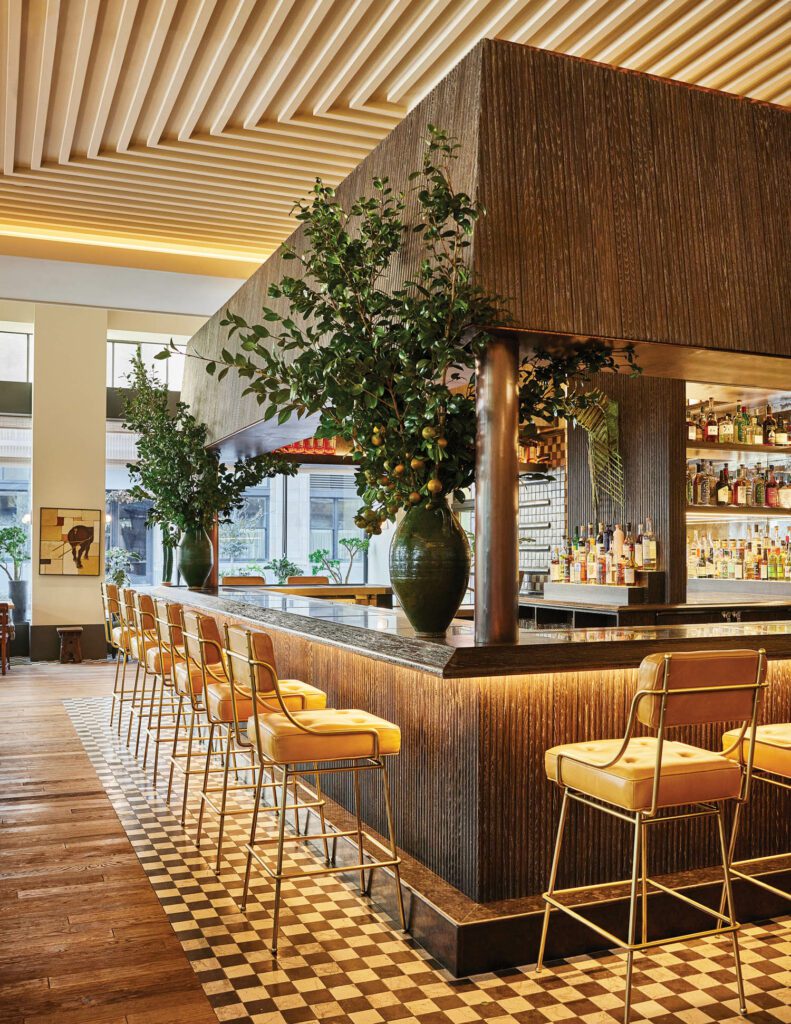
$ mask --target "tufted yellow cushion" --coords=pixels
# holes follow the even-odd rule
[[[791,723],[764,724],[757,727],[754,757],[754,767],[791,779]],[[736,743],[740,730],[736,729],[723,734],[723,750]],[[748,728],[742,747],[742,757],[746,762],[749,746],[747,739],[751,732]],[[727,756],[737,760],[739,753],[737,749]]]
[[[139,652],[140,648],[140,644],[137,636],[133,634],[130,639],[130,649],[133,657],[140,660],[140,656]],[[144,651],[147,655],[148,650],[156,648],[156,640],[145,638],[143,646]]]
[[[174,667],[173,673],[175,686],[178,692],[184,695],[189,696],[190,691],[188,678],[191,676],[193,692],[197,695],[202,694],[203,684],[203,679],[201,668],[192,662],[189,663],[189,674],[186,662],[177,662]],[[211,669],[218,675],[222,671],[219,665],[214,664]]]
[[[209,683],[207,687],[206,698],[207,711],[210,719],[216,722],[230,723],[234,721],[234,713],[233,702],[230,685]],[[236,706],[239,720],[243,721],[252,715],[252,699],[241,696],[237,690],[236,697]]]
[[[397,754],[400,749],[400,729],[396,725],[363,711],[350,709],[324,709],[326,710],[294,712],[294,717],[302,724],[321,731],[320,735],[306,733],[298,728],[282,712],[259,716],[263,750],[264,755],[277,763],[284,764],[301,762],[326,761],[373,756],[374,752],[373,738],[366,730],[346,735],[337,735],[342,732],[374,729],[379,735],[379,754]],[[255,743],[255,719],[248,721],[248,737]]]
[[[119,648],[129,651],[129,634],[127,628],[119,625],[113,628],[112,633],[113,643]]]
[[[557,760],[559,754],[568,755],[561,763],[562,781],[571,788],[628,810],[645,810],[651,807],[657,741],[655,737],[632,738],[620,760],[608,768],[599,767],[614,758],[623,740],[606,740],[560,745],[545,751],[545,767],[548,778],[557,782]],[[739,792],[741,774],[737,765],[717,753],[678,742],[666,740],[663,745],[658,802],[658,806],[675,806],[703,801],[736,797]]]
[[[169,653],[165,652],[163,657],[158,648],[148,648],[146,652],[146,666],[149,672],[159,675],[163,675],[163,662],[165,674],[169,671],[171,663],[171,658]]]

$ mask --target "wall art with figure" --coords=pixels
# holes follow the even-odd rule
[[[98,510],[41,507],[40,512],[39,573],[49,575],[99,576],[100,572],[101,552],[101,541],[103,529],[102,513]]]

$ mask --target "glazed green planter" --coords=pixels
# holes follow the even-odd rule
[[[213,552],[210,537],[203,528],[188,528],[184,533],[178,548],[179,553],[178,566],[182,577],[190,589],[200,589],[205,585],[213,564]]]
[[[390,569],[391,583],[408,619],[418,636],[431,637],[444,635],[459,607],[467,588],[470,570],[470,549],[466,534],[445,499],[427,507],[422,505],[409,510],[397,528],[390,548]]]

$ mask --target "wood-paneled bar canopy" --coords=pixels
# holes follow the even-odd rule
[[[487,209],[468,255],[482,285],[503,295],[519,331],[619,339],[662,346],[657,353],[647,348],[643,361],[653,375],[702,378],[732,352],[742,380],[778,387],[787,378],[791,345],[791,289],[789,285],[789,195],[787,172],[791,150],[791,118],[784,108],[507,42],[486,40],[474,48],[338,187],[341,199],[365,191],[374,175],[389,175],[395,186],[405,185],[407,171],[419,165],[427,122],[440,124],[463,143],[453,185],[478,195]],[[231,454],[273,448],[310,433],[304,421],[263,428],[263,411],[253,397],[240,398],[243,383],[229,378],[220,389],[194,361],[185,372],[184,397]],[[227,304],[248,319],[256,319],[269,287],[286,267],[275,253]],[[221,310],[196,334],[190,346],[206,356],[228,344]],[[401,270],[408,274],[414,254],[406,242]],[[303,242],[301,227],[289,239],[298,251]]]

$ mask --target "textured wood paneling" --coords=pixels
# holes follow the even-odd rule
[[[266,629],[272,637],[280,676],[298,678],[324,689],[331,707],[357,707],[398,723],[402,731],[402,751],[390,766],[399,846],[472,899],[482,902],[533,895],[545,888],[558,809],[556,788],[544,779],[543,751],[558,743],[622,736],[630,700],[636,685],[636,668],[450,680],[375,660],[354,652],[275,629]],[[564,884],[578,885],[626,877],[627,845],[621,823],[603,815],[587,816],[575,811],[563,873]],[[652,842],[651,870],[657,874],[712,865],[717,857],[709,825],[697,824],[688,833],[665,825]],[[755,855],[791,849],[791,819],[786,813],[783,793],[760,794],[751,810],[752,831],[749,848]],[[764,715],[769,722],[791,718],[791,661],[770,663],[770,688]],[[384,812],[378,788],[370,778],[364,788],[364,819],[381,833],[384,829]],[[717,748],[723,728],[688,730],[676,738]],[[348,783],[328,776],[327,793],[348,809],[354,799]]]
[[[787,110],[498,40],[483,44],[479,193],[487,208],[474,254],[474,265],[485,285],[507,294],[516,323],[524,328],[791,356],[788,220],[790,210],[786,171],[791,153],[791,116]]]
[[[437,86],[340,186],[340,195],[357,195],[377,173],[389,175],[398,186],[418,163],[427,121],[437,122],[459,136],[464,146],[453,184],[477,192],[487,207],[471,256],[482,283],[505,297],[518,328],[661,343],[672,346],[791,357],[787,163],[791,154],[791,115],[779,108],[507,42],[483,41]],[[230,376],[221,387],[195,363],[188,364],[182,393],[217,441],[262,421],[262,410],[251,397],[241,399],[243,383]],[[286,269],[274,254],[231,300],[229,306],[249,319],[257,317],[269,284]],[[269,425],[246,438],[246,451],[262,450],[310,433],[309,426],[291,423],[278,433]],[[206,355],[216,354],[227,341],[220,323],[224,309],[196,334],[191,346]],[[414,265],[407,243],[401,270]],[[300,229],[290,239],[298,249],[303,242]]]
[[[371,180],[377,176],[389,176],[396,189],[408,188],[407,173],[421,165],[427,123],[440,124],[465,142],[453,172],[455,188],[476,192],[478,137],[479,123],[477,112],[482,51],[477,47],[399,126],[395,128],[345,180],[338,189],[339,197],[350,198],[371,190]],[[197,416],[208,424],[211,440],[220,440],[262,419],[262,409],[252,396],[240,397],[245,384],[232,375],[221,385],[206,375],[202,364],[188,360],[181,393]],[[285,262],[275,252],[228,302],[227,306],[254,323],[264,303],[286,310],[285,302],[266,298],[269,284],[294,271],[294,264]],[[223,346],[234,347],[228,341],[226,328],[219,327],[225,309],[210,319],[191,340],[190,348],[206,355],[218,355]],[[312,431],[296,419],[278,430],[276,425],[266,424],[266,435],[272,447],[309,436]],[[399,281],[416,269],[416,239],[407,236],[396,271]],[[304,245],[303,229],[299,228],[289,237],[289,243],[300,252]],[[408,196],[407,219],[415,214],[416,200],[413,192]],[[250,451],[261,444],[261,434],[250,438]]]
[[[600,373],[593,383],[618,403],[620,447],[624,468],[625,509],[623,519],[632,522],[634,531],[647,514],[652,516],[660,547],[660,567],[666,571],[667,590],[666,600],[673,603],[686,601],[685,522],[684,517],[686,456],[684,434],[685,387],[682,381],[646,377],[632,378]],[[587,459],[587,434],[580,428],[570,427],[568,433],[568,522],[570,530],[593,519],[590,480]],[[621,518],[607,500],[600,510],[599,518],[610,524]]]

